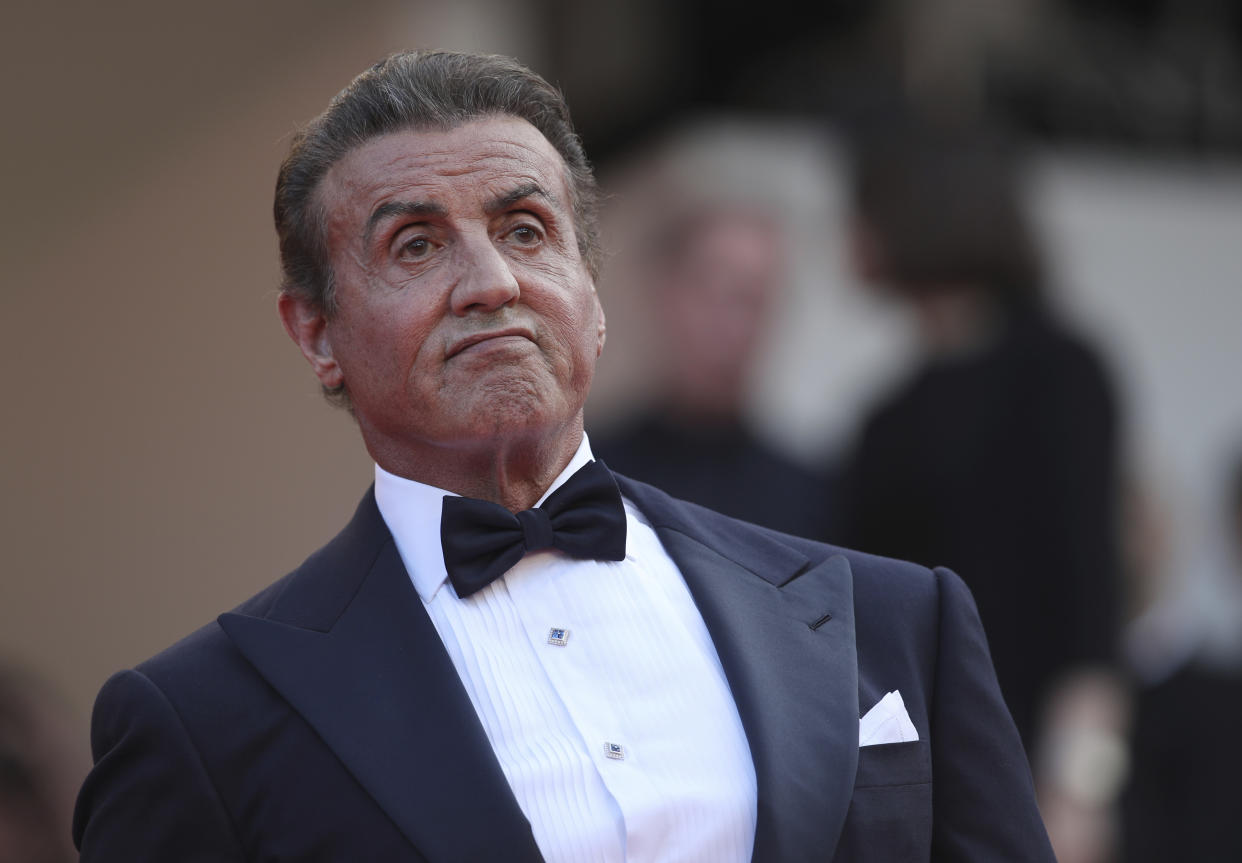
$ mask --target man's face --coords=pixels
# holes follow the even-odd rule
[[[528,122],[504,115],[472,120],[449,131],[407,131],[378,137],[352,151],[330,169],[315,197],[325,220],[327,245],[336,282],[337,311],[310,328],[311,309],[281,307],[287,325],[312,363],[322,383],[330,387],[344,383],[371,454],[391,469],[446,454],[442,448],[475,448],[528,438],[537,443],[576,437],[595,364],[604,342],[604,317],[579,251],[562,158]]]

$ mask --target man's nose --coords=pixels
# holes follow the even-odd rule
[[[451,296],[452,308],[455,314],[463,315],[473,311],[491,311],[513,302],[520,294],[520,288],[510,262],[489,235],[464,238],[458,244],[460,272]]]

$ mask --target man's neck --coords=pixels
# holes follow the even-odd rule
[[[551,484],[570,462],[582,441],[583,431],[580,419],[560,434],[549,438],[488,441],[474,446],[464,443],[418,450],[374,447],[368,443],[368,449],[377,463],[390,473],[465,496],[494,502],[514,512],[533,507]]]

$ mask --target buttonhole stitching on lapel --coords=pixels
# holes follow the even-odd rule
[[[808,624],[811,630],[817,630],[824,624],[829,621],[832,617],[830,613],[827,613],[812,623]]]

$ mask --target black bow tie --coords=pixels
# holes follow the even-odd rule
[[[620,492],[611,472],[600,462],[592,461],[577,471],[539,507],[514,513],[497,504],[477,499],[451,496],[443,498],[441,525],[442,549],[447,572],[459,597],[469,596],[501,576],[528,552],[553,547],[577,559],[624,560],[626,543],[626,518]]]

